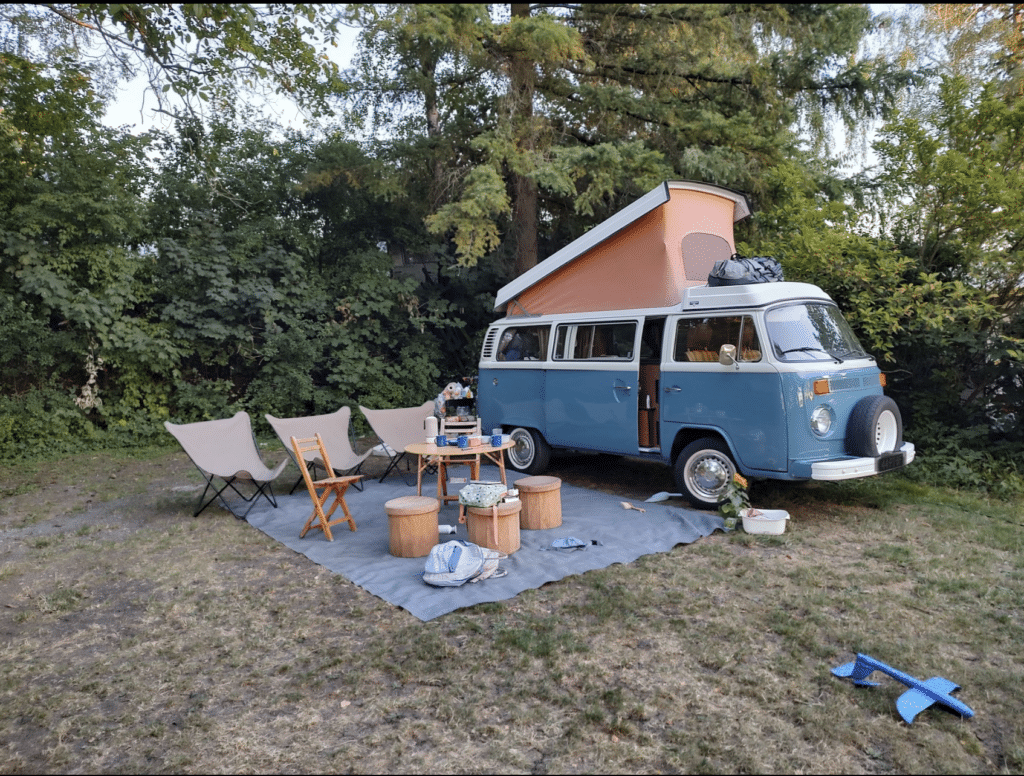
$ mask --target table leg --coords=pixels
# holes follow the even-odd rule
[[[485,456],[499,468],[501,483],[507,485],[506,475],[503,452],[499,450],[496,454],[492,452],[484,453]]]

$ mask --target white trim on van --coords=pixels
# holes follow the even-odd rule
[[[877,459],[869,457],[854,458],[814,462],[811,466],[811,480],[835,481],[867,477],[877,473]],[[904,458],[904,467],[915,459],[916,451],[913,443],[905,442],[901,448]]]

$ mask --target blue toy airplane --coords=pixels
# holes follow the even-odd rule
[[[918,713],[936,703],[946,706],[967,719],[974,716],[974,711],[966,705],[948,694],[959,689],[958,685],[947,679],[936,677],[923,681],[895,669],[869,656],[858,653],[856,661],[844,664],[832,669],[833,675],[843,678],[852,677],[856,686],[877,686],[878,683],[866,681],[866,677],[876,670],[880,670],[894,679],[911,688],[897,699],[897,709],[904,720],[910,724]]]

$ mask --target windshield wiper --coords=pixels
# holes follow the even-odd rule
[[[837,358],[843,357],[862,358],[870,358],[863,350],[846,349],[837,354],[833,354]]]
[[[843,363],[843,359],[837,355],[819,347],[811,346],[804,346],[800,347],[792,348],[780,352],[779,356],[794,352],[808,352],[815,351],[825,353],[835,360],[839,363]]]

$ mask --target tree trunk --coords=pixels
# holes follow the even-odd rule
[[[433,147],[431,152],[434,158],[431,165],[432,169],[432,181],[430,191],[430,204],[432,210],[436,210],[445,199],[446,194],[444,177],[445,161],[438,155],[436,144],[441,135],[440,114],[436,81],[437,58],[432,54],[427,58],[422,58],[420,64],[420,71],[424,78],[425,87],[423,93],[428,138],[432,141]]]
[[[538,258],[537,226],[538,222],[538,188],[535,179],[513,168],[511,174],[513,201],[513,233],[516,248],[515,261],[516,276],[522,274],[537,264]],[[535,64],[521,51],[512,51],[510,57],[510,92],[511,114],[518,140],[518,151],[528,159],[535,150],[536,142],[533,112],[533,104],[535,85]],[[511,14],[513,18],[524,18],[530,16],[530,5],[526,3],[512,3]]]

